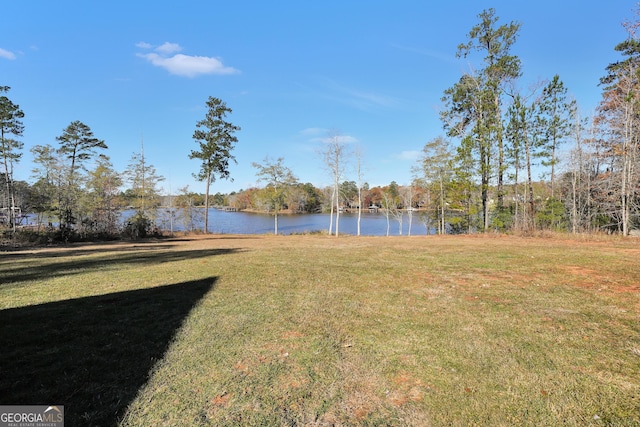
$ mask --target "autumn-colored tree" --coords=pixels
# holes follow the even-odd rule
[[[629,34],[629,38],[616,46],[615,50],[621,53],[624,59],[609,65],[606,70],[608,74],[601,79],[603,90],[602,100],[599,106],[596,121],[607,129],[604,152],[605,160],[608,164],[608,179],[615,183],[617,198],[617,221],[619,231],[624,235],[628,235],[632,221],[632,212],[638,215],[638,196],[640,192],[640,73],[640,41],[636,35],[637,24],[626,24]]]
[[[268,157],[263,160],[263,163],[252,163],[252,166],[256,168],[258,180],[266,183],[265,193],[268,209],[274,213],[274,234],[278,235],[278,214],[284,205],[286,193],[289,188],[295,184],[297,180],[290,169],[283,165],[283,158],[281,157],[274,161]]]

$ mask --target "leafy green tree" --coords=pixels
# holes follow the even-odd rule
[[[63,159],[59,152],[52,146],[47,144],[45,145],[36,145],[30,149],[33,156],[33,161],[36,166],[32,171],[33,177],[36,181],[32,188],[32,192],[33,206],[37,214],[37,222],[39,226],[45,220],[51,224],[54,217],[59,215],[65,179],[64,176],[65,167]]]
[[[508,110],[507,124],[505,134],[507,143],[505,150],[507,161],[511,168],[510,177],[513,183],[513,221],[512,228],[521,229],[524,217],[521,200],[522,196],[520,193],[520,181],[522,170],[524,166],[524,133],[522,111],[522,96],[515,96],[513,101]]]
[[[465,137],[455,150],[452,166],[453,177],[449,189],[449,200],[452,202],[450,207],[452,211],[462,212],[461,216],[450,217],[449,221],[450,225],[454,232],[459,233],[470,233],[479,226],[476,218],[479,210],[476,204],[478,190],[478,186],[475,179],[476,161],[472,151],[474,145],[471,137]]]
[[[446,197],[447,187],[451,178],[451,169],[452,155],[449,148],[449,143],[444,137],[438,137],[424,145],[422,152],[422,156],[419,161],[419,170],[426,182],[427,183],[436,187],[438,196],[436,205],[436,217],[438,221],[438,230],[439,234],[446,234],[446,221],[445,217]]]
[[[187,231],[192,232],[196,230],[196,224],[203,220],[201,210],[196,208],[200,199],[200,195],[190,191],[189,190],[188,185],[179,189],[179,194],[177,204],[181,210],[181,219],[183,225]],[[221,193],[216,193],[216,196],[220,194]]]
[[[79,121],[74,121],[68,127],[64,129],[62,134],[55,139],[60,143],[59,152],[68,159],[69,163],[67,169],[65,186],[59,212],[60,228],[63,232],[63,237],[66,238],[76,220],[81,183],[78,171],[83,170],[86,166],[86,162],[92,158],[96,153],[96,149],[107,149],[107,146],[103,140],[95,138],[89,126]]]
[[[155,211],[146,211],[150,208],[158,207],[161,188],[158,187],[160,183],[166,179],[163,176],[158,174],[154,166],[147,162],[144,153],[144,148],[142,145],[141,152],[132,154],[130,161],[124,173],[126,180],[129,184],[129,189],[128,194],[130,205],[134,207],[143,216],[152,220]]]
[[[223,206],[225,203],[225,198],[223,194],[219,192],[218,192],[214,194],[213,199],[213,205],[216,206]]]
[[[399,188],[398,184],[394,181],[391,181],[386,190],[386,191],[391,197],[397,205],[399,202],[399,197],[400,193],[399,192]]]
[[[89,172],[85,197],[86,198],[88,214],[88,226],[92,232],[110,236],[115,235],[118,230],[119,206],[117,202],[119,190],[122,184],[122,179],[120,174],[115,171],[112,164],[107,156],[98,156],[97,165],[93,170]]]
[[[468,34],[469,42],[458,45],[458,57],[467,57],[476,50],[483,54],[484,67],[479,70],[476,75],[465,74],[453,87],[446,90],[443,99],[446,108],[440,113],[449,137],[468,138],[466,143],[472,143],[478,159],[478,169],[481,179],[481,186],[483,210],[483,228],[486,232],[489,227],[489,198],[490,180],[494,173],[497,177],[497,187],[498,209],[502,209],[504,196],[504,174],[506,169],[503,136],[502,108],[505,88],[509,83],[520,76],[520,59],[509,52],[516,39],[521,24],[513,22],[497,27],[498,19],[494,9],[487,9],[479,15],[480,21]]]
[[[445,103],[445,110],[440,113],[448,136],[460,139],[460,146],[463,150],[465,163],[465,173],[470,173],[473,179],[479,174],[483,221],[481,229],[487,232],[489,225],[489,199],[490,179],[494,170],[492,160],[494,158],[491,134],[489,124],[491,119],[488,115],[486,100],[488,93],[483,87],[483,80],[481,76],[464,75],[453,87],[446,90],[443,99]]]
[[[516,21],[496,27],[499,19],[495,14],[495,10],[491,8],[482,12],[479,16],[481,22],[472,28],[468,36],[470,40],[465,44],[458,45],[458,55],[466,58],[473,51],[483,52],[485,67],[482,72],[486,78],[485,82],[486,106],[488,123],[487,129],[497,145],[498,156],[497,175],[497,188],[498,208],[502,210],[504,192],[503,187],[505,166],[504,161],[504,152],[502,118],[502,102],[505,85],[521,75],[521,63],[518,57],[511,54],[510,50],[516,40],[520,26]]]
[[[8,205],[3,203],[3,207],[8,207],[8,216],[9,224],[15,232],[16,222],[16,214],[15,191],[13,184],[13,167],[14,163],[18,162],[22,156],[23,143],[15,139],[22,136],[24,128],[22,121],[24,114],[20,107],[12,102],[7,96],[3,95],[0,98],[0,153],[4,170],[6,197],[8,201]],[[11,87],[5,86],[0,86],[0,93],[5,93],[9,91]]]
[[[318,189],[310,183],[306,183],[299,185],[301,189],[305,195],[305,199],[303,211],[308,213],[312,213],[317,212],[321,210],[322,202],[322,195]]]
[[[36,223],[39,232],[42,224],[46,222],[50,223],[55,215],[52,204],[53,199],[56,189],[51,183],[41,178],[39,179],[30,186],[30,191],[29,204],[32,210],[31,212],[36,213]]]
[[[340,185],[340,197],[344,204],[350,207],[353,203],[353,201],[357,199],[358,193],[358,187],[355,181],[343,181]]]
[[[530,226],[529,221],[532,217],[533,211],[532,161],[532,156],[530,132],[531,109],[526,103],[520,95],[516,95],[509,109],[509,118],[507,128],[507,138],[510,142],[508,153],[513,167],[515,195],[515,224],[516,228],[527,228]],[[518,190],[520,171],[523,166],[526,168],[527,180],[527,184],[525,191],[524,200],[528,202],[528,214],[522,213],[523,219],[521,222],[519,216],[520,196]]]
[[[567,88],[556,74],[543,90],[539,110],[544,121],[545,131],[543,138],[544,142],[542,155],[548,160],[543,161],[543,165],[551,167],[551,197],[554,197],[556,176],[557,152],[559,147],[571,133],[571,128],[576,111],[576,101],[569,99]]]
[[[208,225],[209,193],[210,184],[218,178],[229,179],[230,175],[229,166],[231,161],[236,162],[235,158],[231,153],[238,141],[234,133],[240,131],[240,127],[236,126],[225,120],[226,116],[233,111],[221,100],[210,96],[206,103],[208,110],[204,119],[197,122],[193,138],[199,145],[199,150],[192,150],[189,156],[190,159],[197,159],[201,161],[200,173],[193,175],[197,179],[206,183],[205,202],[206,211],[204,225],[204,232],[208,234]]]
[[[153,225],[150,219],[140,211],[137,211],[132,217],[128,218],[125,223],[123,232],[125,236],[135,240],[136,239],[144,238],[151,234]]]
[[[540,228],[556,230],[557,231],[562,231],[566,230],[568,225],[567,216],[567,212],[564,204],[561,200],[551,197],[546,200],[542,209],[536,213],[536,220],[537,224]]]
[[[107,149],[105,142],[94,137],[93,133],[89,127],[80,121],[74,121],[68,127],[64,129],[62,135],[55,138],[60,144],[61,153],[65,154],[71,162],[68,173],[69,177],[68,180],[73,182],[74,176],[78,169],[84,167],[84,162],[92,158],[96,153],[95,149]]]
[[[278,235],[278,212],[282,209],[288,188],[294,185],[297,180],[290,169],[283,165],[283,158],[281,157],[274,161],[266,157],[261,164],[253,162],[252,166],[256,168],[258,180],[267,183],[266,191],[269,208],[274,212],[274,234]]]
[[[516,95],[509,109],[509,122],[507,126],[508,139],[511,141],[512,153],[518,157],[514,159],[515,165],[519,167],[520,163],[521,150],[524,150],[524,159],[527,177],[527,184],[525,188],[525,198],[528,208],[524,217],[523,226],[526,230],[534,227],[535,213],[535,204],[532,169],[534,156],[535,158],[542,144],[542,134],[545,128],[544,123],[540,119],[538,102],[534,101],[530,103],[520,95]]]

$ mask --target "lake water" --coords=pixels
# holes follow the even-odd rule
[[[273,215],[245,212],[227,212],[212,208],[209,212],[209,232],[219,234],[269,234],[274,232],[274,219]],[[291,215],[287,214],[278,216],[278,233],[283,235],[316,232],[328,232],[330,219],[329,214],[305,214]],[[384,213],[375,213],[363,212],[361,220],[361,235],[370,236],[385,236],[387,232],[387,221]],[[173,209],[173,216],[168,208],[158,209],[155,225],[161,230],[178,232],[186,230],[180,209]],[[339,230],[340,234],[357,235],[357,213],[340,213],[340,219]],[[427,235],[427,230],[424,224],[420,222],[418,214],[414,212],[410,235]],[[399,222],[394,218],[390,216],[389,227],[389,235],[399,235]],[[409,217],[406,212],[403,217],[402,230],[402,235],[408,235],[409,229]],[[130,217],[135,214],[135,210],[126,210],[121,212],[120,219],[123,224]],[[36,225],[36,216],[33,214],[29,214],[25,225]],[[202,220],[195,222],[195,228],[202,230],[204,225]],[[203,219],[204,210],[199,208],[198,213]],[[435,234],[433,227],[428,234]],[[53,222],[53,226],[57,226],[57,222]]]
[[[268,234],[274,232],[274,216],[265,214],[242,212],[227,212],[211,208],[209,212],[209,232],[223,234]],[[300,214],[296,215],[278,215],[278,234],[287,234],[306,233],[320,231],[328,232],[330,220],[329,214]],[[384,214],[363,212],[361,220],[361,235],[378,236],[386,236],[387,228],[387,222]],[[161,209],[159,213],[156,225],[163,230],[183,231],[185,227],[178,211],[172,224],[168,210]],[[339,230],[340,234],[357,235],[357,213],[340,213],[340,219]],[[418,215],[414,213],[411,230],[411,235],[427,235],[425,225],[419,221]],[[399,235],[399,222],[391,216],[389,224],[389,235]],[[402,235],[407,235],[409,231],[409,218],[406,212],[403,218]],[[203,229],[203,223],[201,222],[196,225],[199,229]],[[122,217],[128,217],[127,210]],[[432,235],[435,230],[431,230]]]

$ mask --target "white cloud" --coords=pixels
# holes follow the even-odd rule
[[[14,60],[16,59],[16,55],[14,53],[4,49],[0,48],[0,58],[6,58],[4,59]]]
[[[194,77],[201,74],[215,74],[222,75],[239,73],[235,68],[224,66],[221,61],[216,58],[200,56],[191,56],[180,54],[175,55],[171,57],[164,57],[154,53],[140,54],[138,56],[145,58],[154,65],[165,69],[172,74],[189,77]]]
[[[170,55],[183,49],[178,43],[166,42],[154,49],[156,53],[138,53],[137,56],[145,59],[155,66],[166,69],[169,73],[180,76],[193,77],[204,74],[213,74],[222,75],[235,74],[240,71],[232,67],[225,66],[220,59],[214,57],[200,56],[195,56],[180,54]],[[152,49],[154,46],[144,42],[140,42],[135,46],[145,49]]]
[[[165,42],[165,43],[155,49],[158,53],[159,52],[164,55],[169,55],[175,52],[178,52],[182,50],[182,48],[179,44],[175,43],[173,43]]]

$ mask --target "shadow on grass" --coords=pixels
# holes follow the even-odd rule
[[[27,281],[49,279],[62,276],[68,276],[97,269],[104,270],[119,269],[127,265],[141,265],[146,266],[176,261],[201,258],[238,252],[240,249],[213,249],[191,250],[172,251],[162,247],[140,249],[134,247],[124,251],[110,252],[106,255],[98,256],[83,256],[77,255],[68,261],[56,256],[48,256],[46,261],[39,261],[36,268],[18,268],[8,269],[2,272],[3,279],[0,285],[5,288],[14,284]],[[30,256],[34,259],[39,257]]]
[[[102,253],[115,252],[150,251],[169,250],[175,248],[175,244],[161,244],[157,243],[147,244],[139,244],[123,245],[119,242],[102,242],[98,245],[92,244],[74,244],[68,247],[56,246],[40,248],[36,248],[31,250],[22,248],[18,251],[1,251],[4,260],[41,259],[55,258],[90,255]]]
[[[65,405],[65,420],[69,426],[83,425],[102,426],[116,425],[139,390],[146,383],[155,363],[162,359],[175,334],[192,309],[214,286],[216,277],[164,286],[10,309],[0,310],[0,404],[54,404]]]

